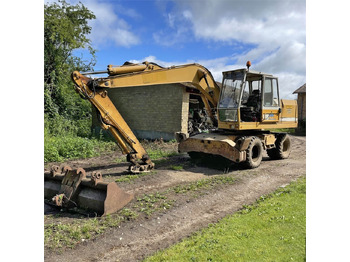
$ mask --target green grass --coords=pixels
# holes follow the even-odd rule
[[[178,171],[183,170],[183,166],[181,165],[171,165],[169,168],[172,170]]]
[[[233,177],[229,176],[220,176],[211,178],[205,179],[203,179],[193,182],[183,185],[176,186],[172,189],[177,193],[184,193],[197,191],[203,189],[209,189],[221,184],[232,184],[237,180]]]
[[[136,173],[134,174],[124,175],[116,179],[115,182],[119,183],[122,182],[126,182],[130,183],[136,179],[140,178],[144,176],[157,174],[157,171],[151,170],[153,171],[147,172]]]
[[[147,151],[149,156],[152,160],[158,160],[164,158],[173,156],[178,155],[178,153],[174,151],[169,152],[165,150],[157,149],[148,149],[146,148]]]
[[[112,152],[117,149],[117,145],[113,142],[99,140],[95,138],[85,138],[77,136],[69,135],[67,136],[45,136],[44,145],[44,162],[61,162],[70,159],[86,158],[100,155],[102,153]]]
[[[284,188],[280,189],[268,196],[261,197],[254,205],[246,206],[239,212],[222,219],[219,223],[212,225],[177,244],[146,259],[145,261],[305,261],[306,223],[306,180],[304,178]]]
[[[157,192],[153,194],[145,194],[137,199],[137,203],[133,206],[137,209],[137,211],[144,214],[148,217],[149,217],[155,212],[160,210],[169,209],[172,207],[174,201],[172,200],[168,200],[168,197],[166,196],[166,192],[162,193]]]
[[[63,117],[58,115],[54,118],[49,118],[45,115],[44,128],[44,162],[61,162],[70,159],[75,159],[92,157],[97,156],[103,153],[107,153],[112,152],[118,149],[118,146],[111,140],[103,137],[91,136],[90,125],[91,120],[87,119],[75,120],[75,121],[66,119]]]
[[[67,224],[61,223],[49,223],[45,225],[44,234],[44,241],[45,247],[52,249],[62,248],[63,247],[74,248],[78,244],[84,241],[91,239],[100,234],[104,233],[106,229],[118,226],[121,221],[131,219],[135,217],[135,214],[126,211],[122,212],[118,215],[112,215],[101,218],[85,219],[82,220],[78,219],[75,222]]]

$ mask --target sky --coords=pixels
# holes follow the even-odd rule
[[[280,92],[280,98],[297,99],[292,93],[306,82],[306,4],[305,0],[176,0],[79,0],[96,15],[96,19],[88,23],[93,28],[90,37],[92,45],[96,50],[97,61],[94,71],[105,70],[108,64],[121,65],[126,61],[139,63],[145,61],[154,62],[165,67],[190,63],[198,63],[208,68],[214,76],[215,80],[221,82],[222,78],[222,71],[244,68],[249,59],[252,63],[251,69],[273,74],[279,78]],[[86,50],[77,50],[76,55],[88,58]],[[72,4],[78,4],[77,0],[66,0]],[[46,2],[55,2],[51,0]]]

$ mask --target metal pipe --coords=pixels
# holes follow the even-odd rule
[[[83,72],[80,74],[84,75],[99,74],[108,74],[108,71],[92,71],[90,72]]]

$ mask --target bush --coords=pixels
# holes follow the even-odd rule
[[[97,156],[105,152],[109,152],[117,150],[117,145],[113,142],[100,141],[95,138],[90,139],[77,136],[53,136],[45,135],[44,154],[44,162],[60,162],[68,159],[72,159],[85,158]]]
[[[58,147],[56,142],[55,144],[53,139],[46,139],[45,137],[44,152],[44,162],[59,162],[63,160],[63,159],[59,154],[57,147]]]
[[[57,114],[54,117],[50,118],[46,115],[44,120],[45,135],[58,136],[74,136],[87,137],[91,136],[91,118],[85,118],[77,120],[71,120]]]

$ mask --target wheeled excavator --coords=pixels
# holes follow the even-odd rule
[[[183,83],[188,83],[193,87],[191,92],[196,94],[201,100],[204,106],[204,111],[215,127],[211,132],[199,133],[192,135],[177,132],[176,136],[179,143],[178,150],[181,153],[187,152],[193,159],[203,154],[220,156],[232,163],[241,163],[247,168],[255,168],[259,166],[262,160],[262,154],[265,149],[270,159],[281,159],[288,158],[291,150],[291,139],[287,134],[272,131],[276,129],[297,128],[297,104],[295,100],[280,99],[278,78],[270,74],[250,70],[251,64],[248,60],[246,68],[223,72],[222,87],[217,84],[209,70],[198,64],[189,64],[164,68],[152,62],[144,62],[140,64],[135,64],[127,62],[121,66],[108,65],[107,71],[88,72],[82,73],[75,70],[72,74],[72,79],[76,90],[82,98],[87,99],[95,108],[102,128],[110,131],[130,164],[128,171],[134,173],[151,171],[155,166],[145,150],[117,109],[108,96],[108,91],[114,88]],[[63,167],[60,172],[56,166],[53,171],[46,175],[48,181],[53,180],[54,174],[62,180],[61,188],[56,185],[56,190],[51,190],[49,194],[59,193],[53,196],[53,200],[56,205],[63,206],[74,200],[85,203],[85,207],[89,208],[88,203],[93,202],[94,196],[84,201],[78,199],[84,190],[79,189],[79,185],[99,185],[96,181],[96,174],[92,174],[90,183],[82,174],[83,170],[74,170],[74,175],[69,167]],[[118,198],[122,199],[121,204],[114,204],[118,207],[106,208],[102,207],[107,201],[108,192],[104,192],[99,198],[100,211],[104,214],[115,212],[132,199],[132,195],[123,192],[117,185],[113,185],[114,190],[108,193],[114,202]],[[107,77],[91,78],[92,74],[108,74]]]

